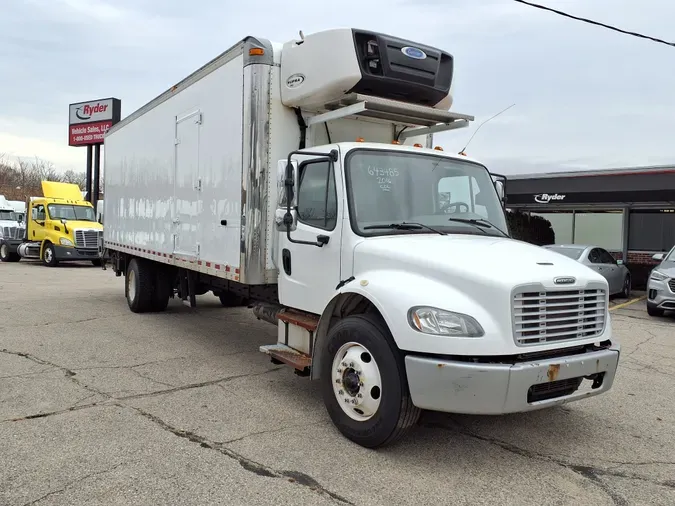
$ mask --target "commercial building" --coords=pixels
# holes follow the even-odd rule
[[[652,166],[605,170],[509,176],[506,188],[508,209],[543,217],[550,222],[555,233],[555,244],[593,244],[604,248],[613,254],[615,258],[624,260],[633,274],[633,285],[642,284],[655,262],[651,258],[653,254],[668,251],[675,243],[675,166]]]

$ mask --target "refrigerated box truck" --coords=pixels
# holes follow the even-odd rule
[[[251,36],[243,40],[111,128],[105,136],[105,223],[99,252],[109,254],[115,274],[125,277],[125,295],[132,312],[162,311],[174,295],[193,307],[197,296],[212,292],[226,305],[248,304],[258,318],[278,326],[278,342],[259,348],[275,362],[288,364],[298,373],[319,381],[328,413],[343,435],[361,445],[374,448],[391,442],[415,424],[421,409],[470,414],[501,414],[546,408],[608,392],[613,384],[620,347],[612,336],[606,279],[567,257],[510,238],[503,208],[504,181],[475,159],[446,152],[433,144],[433,133],[469,125],[472,116],[450,112],[455,69],[453,56],[446,51],[380,33],[337,28],[280,44]]]

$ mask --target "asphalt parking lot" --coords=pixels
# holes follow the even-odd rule
[[[83,265],[48,269],[36,263],[0,264],[0,505],[154,504],[313,505],[496,504],[616,505],[675,504],[675,317],[649,318],[642,300],[622,308],[620,300],[612,314],[614,331],[622,345],[620,370],[612,391],[607,395],[540,412],[499,417],[451,416],[425,412],[416,431],[396,446],[373,452],[356,446],[336,433],[325,411],[316,385],[271,362],[257,348],[276,341],[276,328],[254,319],[247,309],[224,309],[213,295],[200,297],[198,310],[191,310],[172,300],[166,314],[138,315],[129,312],[123,294],[123,281],[111,272]]]

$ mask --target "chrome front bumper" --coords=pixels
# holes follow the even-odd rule
[[[619,362],[620,346],[615,342],[610,348],[576,355],[512,364],[478,363],[436,359],[411,355],[404,357],[412,403],[422,409],[453,413],[494,415],[530,411],[559,405],[601,394],[611,389]],[[593,377],[595,389],[574,388],[583,377]]]

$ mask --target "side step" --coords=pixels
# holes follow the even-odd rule
[[[312,360],[311,356],[305,354],[290,347],[283,344],[277,343],[278,344],[261,346],[260,351],[269,355],[273,363],[280,364],[285,364],[294,367],[296,374],[303,376],[309,375]]]
[[[320,319],[315,315],[289,310],[276,311],[276,316],[278,332],[278,339],[275,345],[260,346],[260,351],[269,355],[273,363],[283,363],[294,367],[296,374],[303,376],[309,376],[312,358],[314,335]]]

